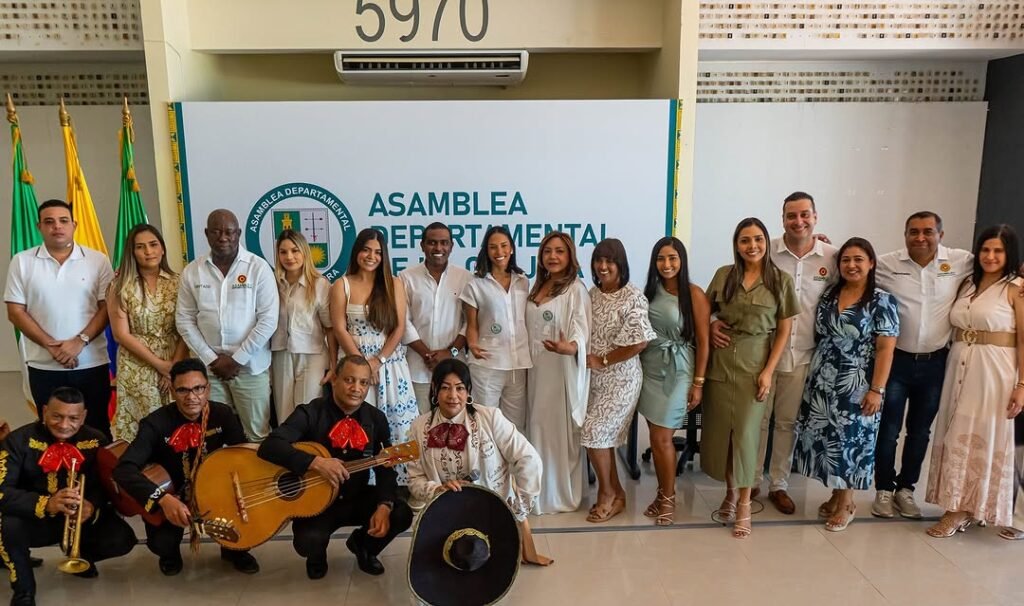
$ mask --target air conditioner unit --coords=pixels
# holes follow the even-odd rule
[[[370,85],[512,86],[521,83],[526,75],[528,60],[528,51],[476,51],[472,50],[434,51],[397,50],[391,51],[342,50],[334,53],[335,66],[341,80],[347,84]]]

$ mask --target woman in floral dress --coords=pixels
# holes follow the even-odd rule
[[[187,350],[174,325],[179,279],[167,263],[164,241],[158,228],[144,223],[129,231],[117,275],[110,285],[107,300],[112,333],[119,346],[117,357],[117,407],[111,427],[113,438],[130,442],[134,439],[141,419],[171,400],[169,371],[173,363],[186,357]]]
[[[381,234],[373,228],[366,228],[357,235],[347,273],[332,286],[330,294],[331,320],[339,346],[346,355],[361,355],[369,362],[375,385],[368,393],[366,400],[385,413],[390,425],[392,442],[396,444],[406,441],[412,422],[419,414],[406,357],[407,348],[401,342],[405,321],[406,299],[401,281],[393,277],[386,242]],[[396,466],[399,484],[407,485],[405,466]]]
[[[856,513],[853,490],[867,490],[873,485],[875,448],[879,426],[881,406],[899,331],[897,301],[888,293],[875,287],[875,253],[870,243],[860,238],[851,238],[837,252],[839,279],[837,284],[825,292],[816,311],[815,328],[817,346],[812,359],[797,425],[798,440],[793,467],[800,473],[819,480],[833,490],[831,499],[819,507],[819,515],[827,519],[825,526],[828,531],[844,531]]]
[[[639,355],[657,335],[650,325],[647,299],[639,288],[629,282],[628,260],[622,242],[614,238],[604,240],[597,245],[592,256],[591,269],[595,287],[590,290],[592,318],[591,341],[587,364],[591,371],[590,393],[581,441],[586,448],[598,480],[598,499],[587,518],[588,522],[603,523],[626,509],[625,492],[618,478],[614,449],[626,443],[628,431],[639,398],[643,377]]]

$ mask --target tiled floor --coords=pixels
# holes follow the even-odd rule
[[[858,517],[845,533],[830,533],[815,519],[817,506],[828,497],[828,489],[796,476],[790,491],[799,508],[794,516],[782,516],[769,504],[753,517],[753,535],[743,542],[710,518],[724,494],[721,486],[698,472],[687,471],[678,481],[677,525],[669,529],[655,528],[641,513],[655,492],[653,473],[647,466],[639,482],[625,480],[629,498],[627,511],[604,525],[592,525],[583,520],[594,491],[579,512],[533,519],[538,550],[557,560],[549,569],[523,568],[503,604],[550,604],[559,606],[736,604],[835,605],[1018,606],[1024,603],[1024,544],[999,539],[994,528],[974,528],[947,540],[932,539],[923,532],[931,521],[879,520],[870,517],[871,493],[858,496]],[[304,563],[293,551],[286,532],[255,551],[263,570],[256,576],[239,575],[219,560],[217,546],[205,543],[195,560],[186,555],[186,569],[179,577],[165,578],[158,573],[155,558],[141,545],[126,557],[100,564],[101,578],[91,581],[68,577],[54,570],[60,555],[54,547],[34,551],[47,560],[38,573],[40,604],[108,605],[112,604],[269,605],[286,604],[348,606],[414,603],[405,584],[409,537],[400,537],[387,549],[382,560],[389,571],[380,578],[359,573],[341,539],[331,542],[329,576],[316,582],[305,579]],[[3,415],[20,424],[29,413],[4,409]],[[925,516],[933,518],[942,512],[926,505]]]

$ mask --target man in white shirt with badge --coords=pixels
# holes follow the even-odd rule
[[[429,390],[434,367],[444,359],[463,356],[465,345],[465,319],[462,304],[459,299],[466,284],[473,277],[470,272],[462,268],[448,265],[453,244],[450,229],[444,223],[434,222],[426,227],[421,243],[425,262],[400,272],[399,277],[405,288],[408,309],[403,340],[415,354],[407,357],[419,410],[422,414],[430,409]]]
[[[793,322],[788,343],[775,373],[772,390],[767,400],[761,427],[761,436],[757,470],[763,470],[768,447],[769,427],[773,413],[775,418],[769,469],[769,499],[781,513],[789,515],[795,513],[795,504],[787,492],[796,437],[794,429],[801,405],[804,385],[815,346],[815,317],[818,303],[826,288],[835,281],[837,272],[835,247],[815,237],[814,231],[817,221],[816,206],[812,195],[798,191],[785,198],[782,211],[784,235],[771,241],[770,254],[773,262],[792,277],[801,305],[801,312]],[[721,332],[725,324],[717,320],[712,326],[712,340],[716,347],[728,346],[728,335]]]
[[[176,312],[176,327],[188,346],[209,368],[210,400],[228,404],[238,413],[249,442],[260,442],[269,434],[271,339],[277,327],[279,312],[279,295],[273,270],[265,260],[239,246],[241,231],[234,213],[220,208],[209,215],[205,232],[211,252],[189,263],[182,272]]]
[[[935,212],[923,211],[912,214],[905,223],[906,248],[879,256],[876,271],[878,287],[890,292],[898,301],[900,329],[890,375],[885,389],[876,452],[875,470],[876,496],[871,512],[876,517],[893,518],[897,512],[903,517],[915,519],[923,517],[914,499],[914,491],[929,444],[931,426],[939,408],[951,330],[949,314],[961,282],[972,271],[972,256],[969,251],[947,248],[941,245],[943,234],[941,218]],[[906,433],[899,475],[896,470],[896,454],[899,435],[904,423],[906,415]]]
[[[109,261],[103,253],[74,243],[75,224],[70,204],[54,198],[40,205],[38,227],[43,239],[43,245],[20,252],[11,259],[4,296],[9,320],[21,333],[31,392],[39,413],[57,387],[74,387],[83,393],[86,407],[86,423],[110,437],[108,409],[111,392],[107,346],[104,330],[108,323],[105,295],[114,274]]]

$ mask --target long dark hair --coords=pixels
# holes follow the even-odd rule
[[[372,289],[367,303],[368,309],[367,318],[371,325],[386,334],[390,334],[397,326],[397,305],[395,300],[394,283],[388,251],[388,246],[384,236],[374,228],[365,228],[359,232],[353,246],[352,253],[346,275],[357,275],[359,271],[358,254],[369,241],[378,241],[381,247],[381,261],[375,273]]]
[[[847,282],[843,276],[840,268],[842,256],[848,249],[856,247],[864,250],[872,264],[872,268],[869,270],[864,291],[857,305],[864,306],[870,304],[873,299],[876,286],[876,270],[877,266],[875,250],[868,240],[858,237],[853,237],[846,241],[839,249],[835,257],[838,282],[824,294],[824,298],[830,301],[837,299],[841,290]]]
[[[682,323],[680,330],[682,338],[686,341],[694,341],[695,335],[692,295],[690,288],[687,251],[683,243],[675,237],[663,237],[656,242],[652,250],[644,293],[649,303],[654,301],[657,291],[657,287],[662,280],[657,268],[657,258],[661,249],[667,246],[672,247],[680,258],[680,268],[676,277],[678,306]]]
[[[490,273],[492,268],[490,259],[487,253],[489,241],[493,235],[500,234],[507,237],[511,245],[511,254],[508,265],[509,274],[514,273],[521,274],[526,273],[517,265],[515,242],[509,229],[504,225],[492,225],[485,233],[481,246],[477,256],[474,273],[478,278],[484,278]]]
[[[565,292],[577,279],[580,268],[574,243],[567,233],[557,231],[552,231],[543,238],[538,249],[539,256],[536,276],[533,287],[528,296],[529,301],[536,303],[536,299],[541,289],[550,279],[553,283],[548,296],[553,298]],[[560,239],[566,247],[569,257],[569,263],[561,276],[553,276],[543,264],[543,250],[548,243],[555,238]]]
[[[444,380],[449,374],[455,374],[466,387],[467,392],[471,397],[472,393],[472,379],[469,366],[460,360],[453,358],[448,358],[438,363],[432,374],[429,393],[431,416],[431,424],[438,408],[437,395]],[[471,402],[466,405],[467,410],[472,416],[477,412]]]
[[[1012,226],[1005,224],[998,224],[986,228],[980,232],[972,251],[974,256],[971,275],[964,279],[959,288],[960,293],[971,283],[976,287],[979,284],[984,271],[981,265],[980,256],[981,248],[987,240],[998,238],[1002,243],[1004,248],[1006,261],[1002,273],[1002,278],[1009,280],[1020,275],[1021,259],[1020,253],[1019,238]]]
[[[735,228],[732,242],[733,246],[734,264],[727,276],[723,294],[726,302],[730,302],[735,295],[742,287],[745,264],[737,248],[741,231],[748,227],[756,227],[763,233],[765,241],[765,252],[761,263],[762,267],[761,277],[764,285],[779,303],[782,278],[781,272],[771,259],[770,249],[771,241],[767,228],[759,218],[749,217],[740,221]]]

